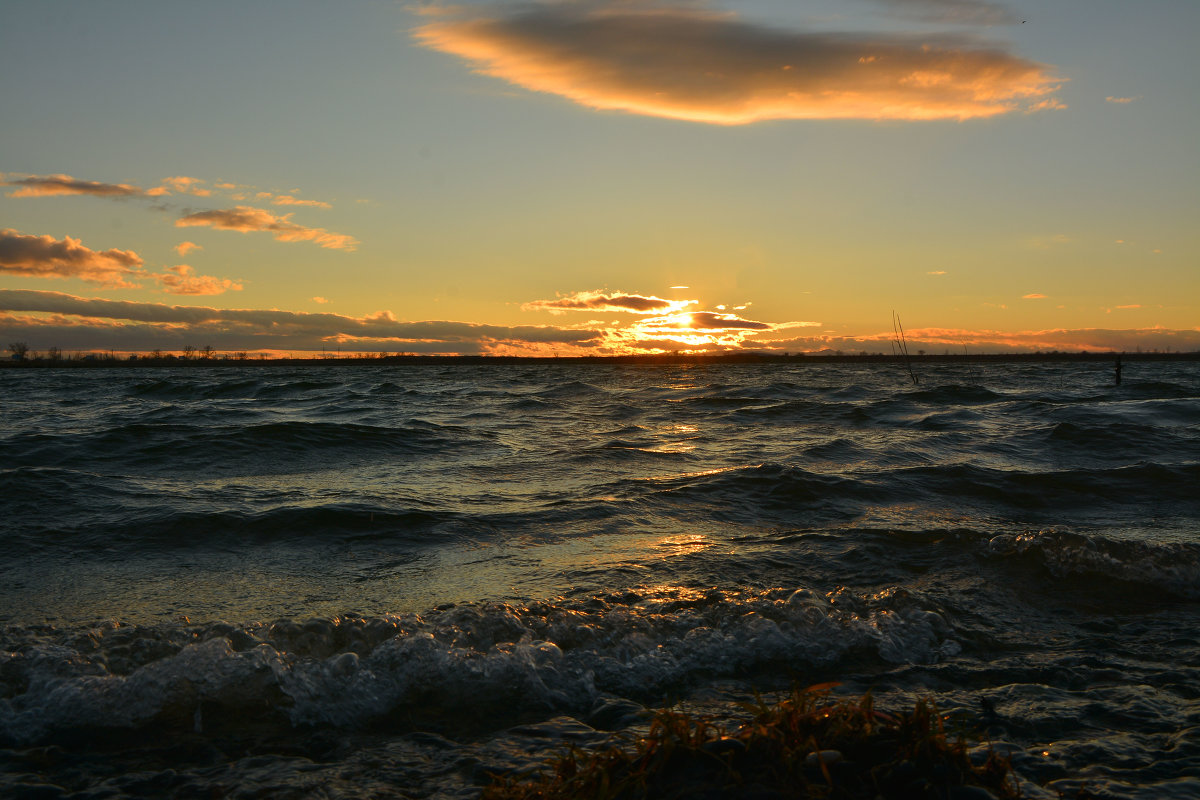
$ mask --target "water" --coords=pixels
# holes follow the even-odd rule
[[[643,708],[675,703],[730,718],[750,693],[838,679],[847,695],[872,689],[885,707],[931,695],[956,724],[1011,756],[1031,798],[1086,788],[1102,797],[1200,797],[1200,383],[1200,362],[1130,362],[1120,388],[1100,364],[922,365],[919,388],[890,365],[280,367],[0,371],[0,793],[37,797],[244,796],[475,797],[489,770],[528,769],[569,743],[590,747],[645,723]]]

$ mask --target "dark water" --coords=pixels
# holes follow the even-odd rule
[[[1115,388],[1108,369],[1085,363],[927,366],[919,388],[885,365],[636,367],[598,366],[0,371],[0,794],[35,797],[210,796],[475,797],[488,771],[531,767],[568,742],[587,746],[644,723],[641,707],[676,703],[732,717],[749,692],[838,679],[847,694],[873,689],[883,706],[929,695],[961,727],[1013,756],[1030,798],[1087,788],[1099,797],[1200,798],[1200,363],[1135,362]]]

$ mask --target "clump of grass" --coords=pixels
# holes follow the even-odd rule
[[[532,779],[499,776],[483,793],[484,800],[625,800],[687,798],[821,798],[829,800],[904,800],[920,798],[1018,798],[1007,760],[993,754],[981,767],[971,763],[962,738],[949,739],[937,709],[928,701],[919,701],[911,711],[891,714],[875,710],[870,694],[856,701],[830,699],[832,683],[796,690],[776,705],[759,702],[748,707],[753,718],[732,732],[708,718],[667,711],[656,716],[647,735],[627,747],[616,746],[589,754],[573,748]]]

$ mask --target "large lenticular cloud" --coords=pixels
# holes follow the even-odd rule
[[[560,95],[585,106],[700,122],[732,125],[771,119],[965,119],[1060,106],[1050,96],[1062,81],[1049,75],[1047,67],[964,37],[810,33],[753,25],[730,16],[688,7],[645,7],[629,3],[525,4],[513,10],[489,13],[475,7],[440,11],[414,34],[425,46],[464,58],[480,72],[532,90]]]

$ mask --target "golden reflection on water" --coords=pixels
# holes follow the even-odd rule
[[[689,555],[705,550],[713,546],[714,542],[704,535],[691,535],[686,534],[663,537],[651,545],[663,558],[668,558]]]
[[[686,424],[673,424],[665,426],[654,435],[662,441],[655,446],[644,448],[637,448],[643,452],[668,453],[687,453],[696,449],[696,445],[689,442],[698,438],[699,429],[696,425]]]

